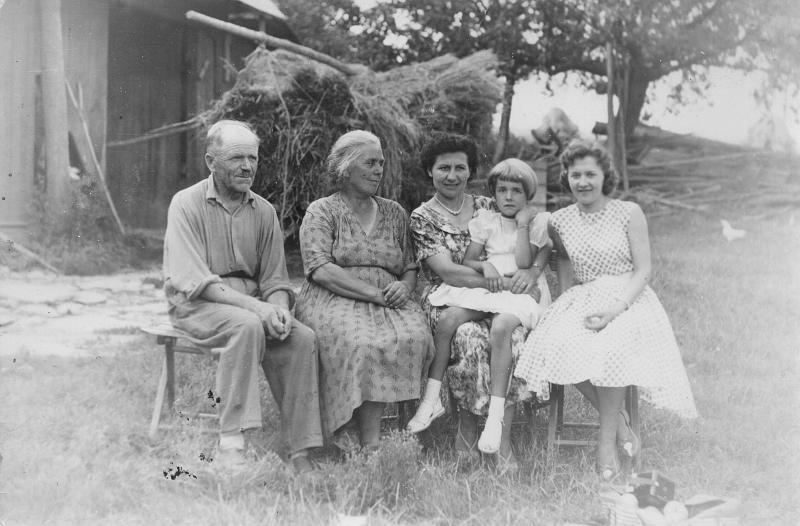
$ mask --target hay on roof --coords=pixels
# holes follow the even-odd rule
[[[417,162],[417,153],[424,134],[432,130],[456,131],[482,139],[490,134],[492,117],[501,97],[501,86],[493,71],[497,62],[491,52],[483,52],[461,59],[446,55],[427,62],[399,67],[386,72],[376,73],[362,66],[358,74],[348,77],[329,67],[300,57],[288,51],[259,49],[249,56],[232,89],[225,93],[201,119],[209,124],[225,117],[245,120],[254,126],[262,140],[258,173],[253,189],[275,205],[288,238],[297,233],[306,207],[310,202],[335,190],[334,182],[325,169],[325,158],[334,141],[342,134],[353,129],[367,129],[382,139],[386,161],[380,194],[416,207],[422,178]]]

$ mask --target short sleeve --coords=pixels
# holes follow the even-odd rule
[[[410,220],[410,230],[417,261],[421,262],[433,256],[441,253],[449,255],[449,252],[443,241],[441,231],[437,230],[430,222],[416,213],[412,213]]]
[[[173,199],[169,207],[164,246],[164,260],[165,290],[172,303],[182,300],[192,300],[200,296],[208,284],[221,282],[221,278],[212,272],[205,258],[204,234],[194,209],[188,201],[187,194],[179,193]]]
[[[482,245],[486,245],[489,237],[489,230],[487,227],[487,218],[488,216],[485,209],[481,209],[474,218],[469,221],[468,226],[471,241]]]
[[[540,248],[546,245],[549,241],[548,226],[550,215],[548,212],[540,212],[535,217],[532,223],[532,227],[530,230],[530,243]]]
[[[335,262],[332,253],[334,238],[335,226],[333,216],[325,206],[324,200],[317,200],[310,205],[302,221],[299,233],[300,247],[305,276],[310,277],[316,269],[328,263]]]
[[[400,244],[403,256],[403,273],[410,270],[415,270],[419,267],[415,253],[414,245],[410,231],[410,225],[408,213],[399,203],[391,202],[397,218],[396,224],[399,229]]]

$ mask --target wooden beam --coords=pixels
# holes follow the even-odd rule
[[[355,75],[357,71],[352,67],[330,56],[281,38],[277,38],[260,31],[255,31],[235,24],[210,17],[194,11],[188,11],[185,18],[243,38],[266,44],[271,47],[283,49],[311,59],[329,66],[349,76]]]
[[[48,215],[56,221],[65,216],[70,206],[68,171],[69,167],[68,132],[69,128],[65,87],[64,60],[61,13],[61,0],[40,0],[42,55],[42,99],[45,134],[46,168]]]

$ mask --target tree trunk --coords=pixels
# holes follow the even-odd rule
[[[500,124],[492,162],[496,164],[504,157],[508,141],[509,133],[509,127],[516,77],[514,73],[507,73],[502,105]]]
[[[644,66],[632,60],[629,67],[630,74],[627,89],[627,103],[623,113],[625,118],[624,126],[626,135],[629,141],[634,138],[634,131],[639,122],[640,116],[645,102],[647,89],[651,80],[645,74]]]

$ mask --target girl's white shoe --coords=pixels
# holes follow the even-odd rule
[[[444,414],[445,410],[441,403],[440,399],[437,397],[430,401],[424,399],[420,404],[414,416],[409,422],[406,429],[412,433],[418,433],[426,429],[431,425],[432,421]]]
[[[478,441],[478,449],[485,454],[493,454],[499,451],[503,427],[503,419],[488,417],[481,435]]]

